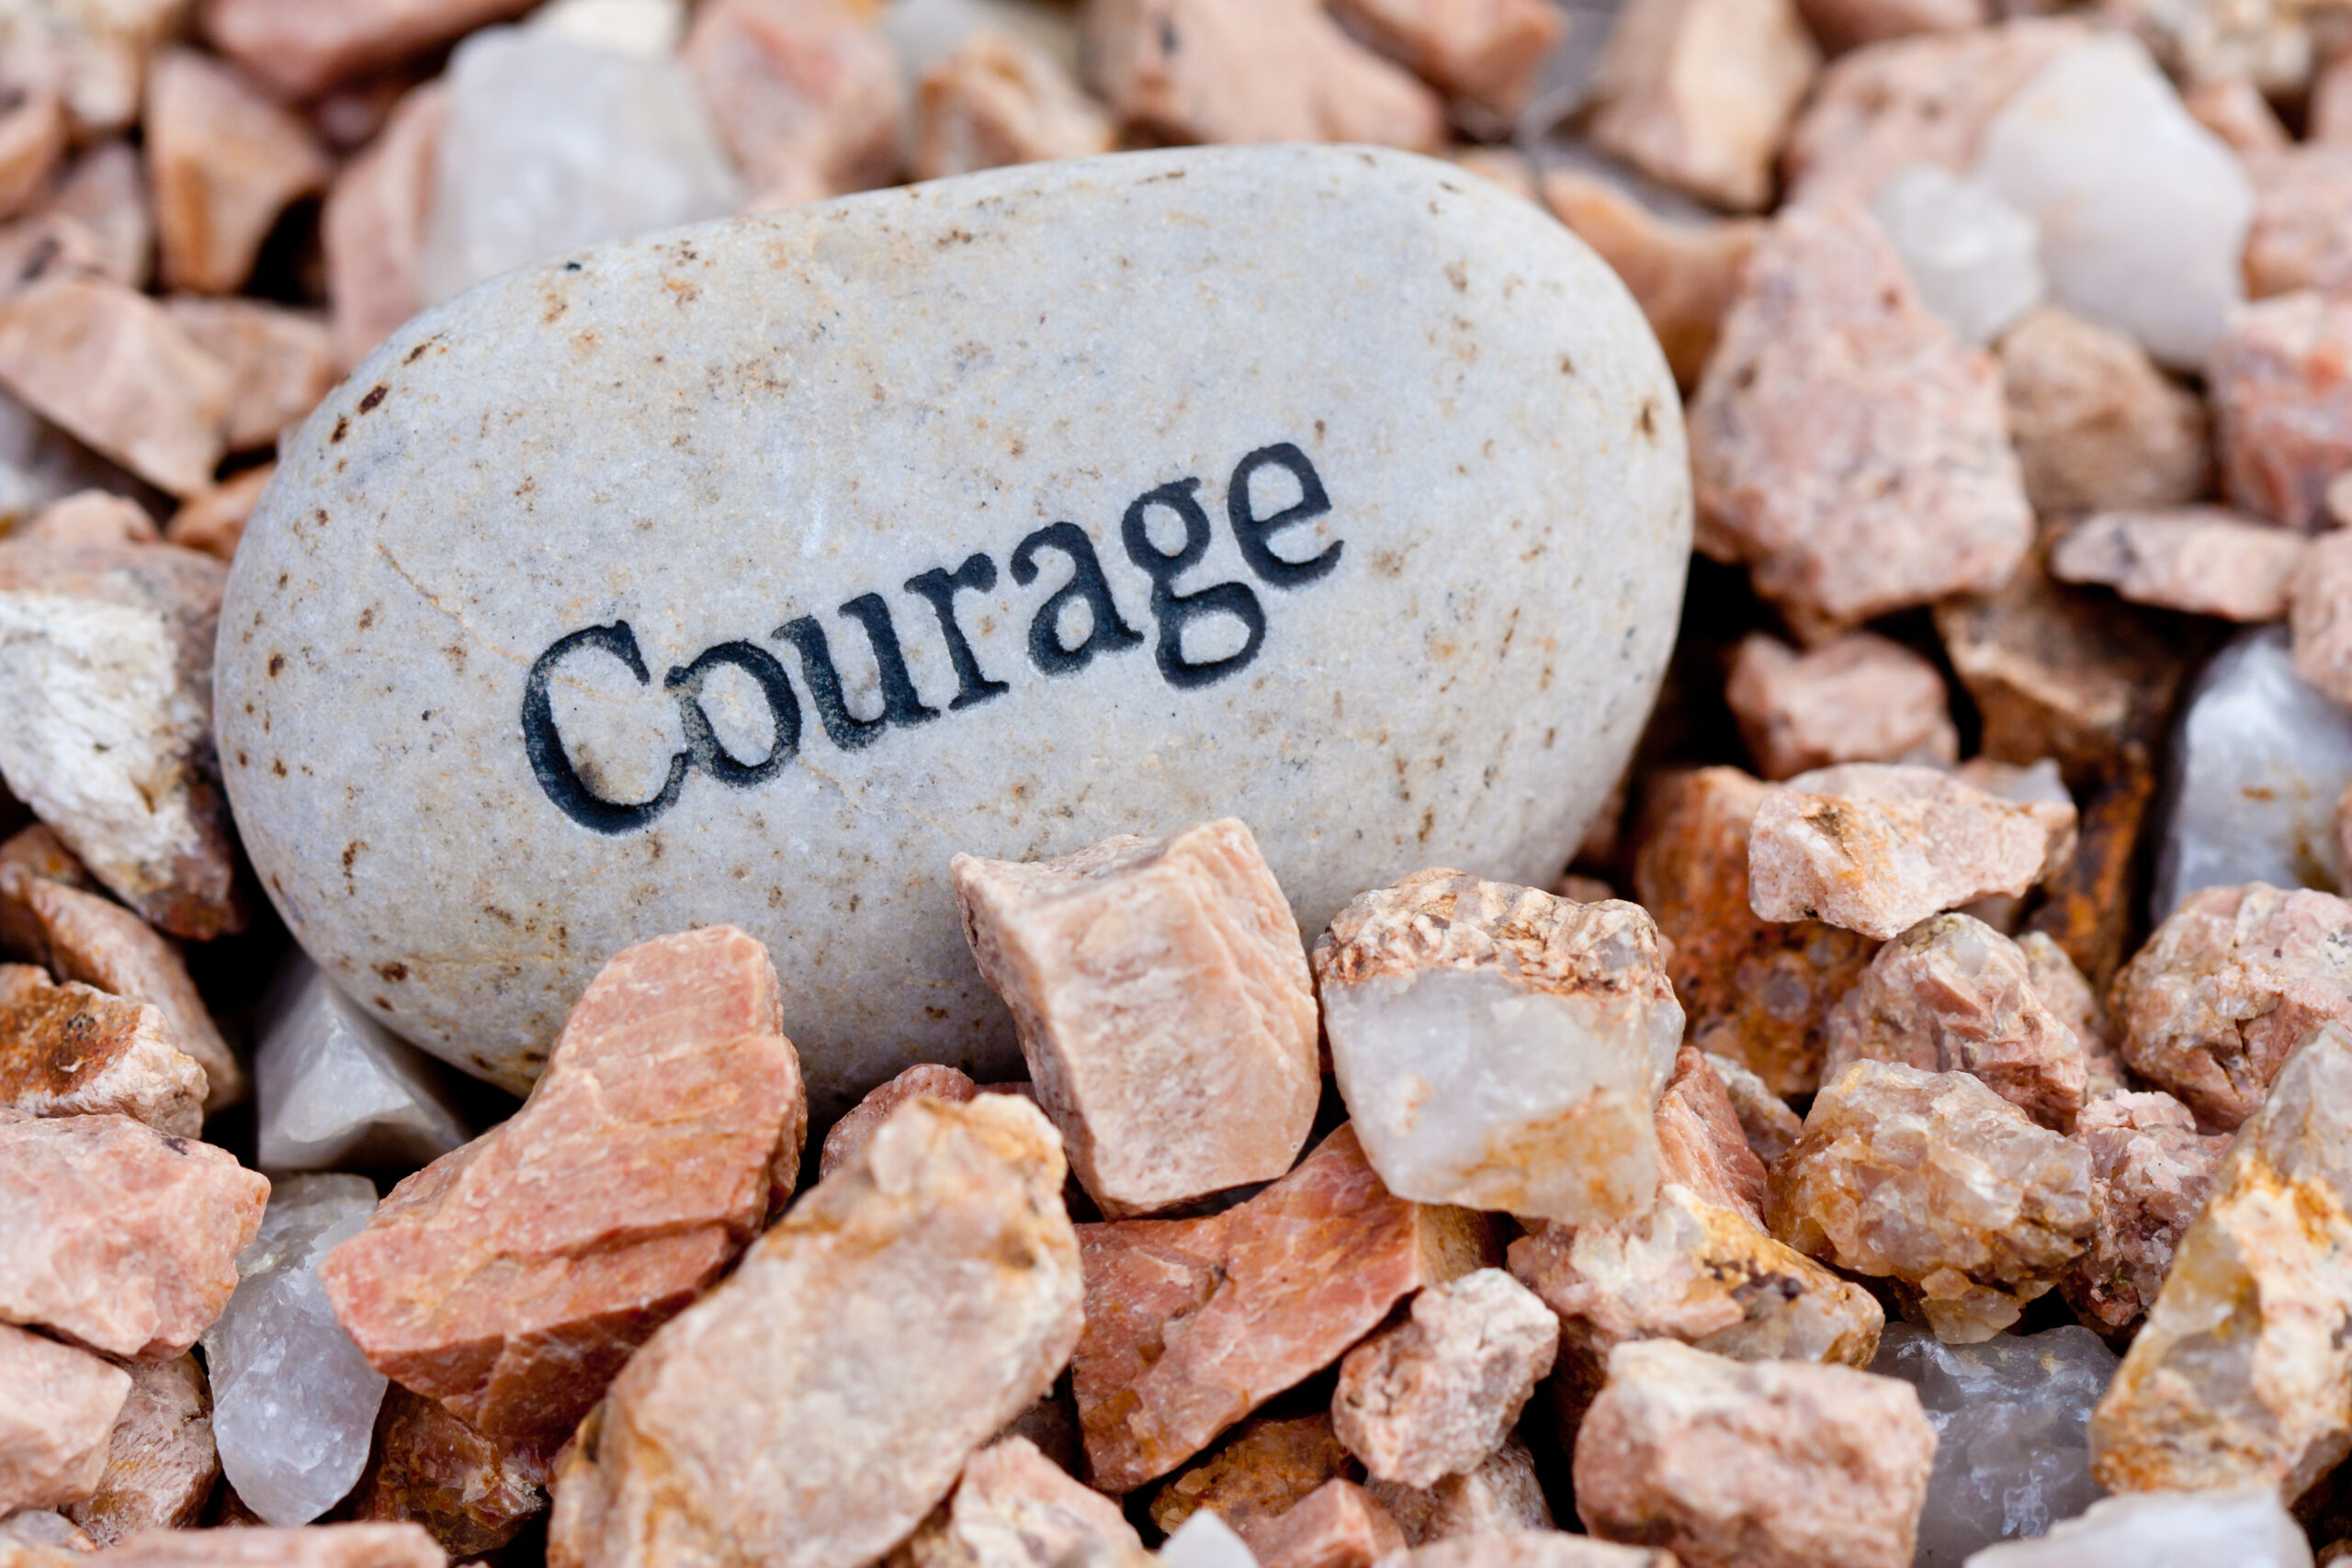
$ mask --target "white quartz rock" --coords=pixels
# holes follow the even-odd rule
[[[2106,34],[2077,43],[2055,58],[2008,100],[1983,134],[1975,178],[2039,222],[2051,297],[2069,310],[2132,334],[2154,358],[2176,367],[2199,367],[2220,333],[2225,310],[2244,298],[2240,260],[2254,206],[2251,184],[2230,148],[2189,117],[2175,91],[2136,39]]]
[[[2340,887],[2345,868],[2334,864],[2333,811],[2338,796],[2352,778],[2352,713],[2301,681],[2292,670],[2287,630],[2274,626],[2246,632],[2212,660],[2190,691],[2172,749],[2173,777],[2151,896],[2152,924],[2167,917],[2186,895],[2205,887],[2262,882],[2283,887]]]
[[[1966,1568],[2311,1568],[2312,1558],[2307,1540],[2271,1488],[2233,1491],[2154,1492],[2112,1497],[2095,1504],[2082,1517],[2059,1525],[2041,1540],[2018,1541],[1986,1549],[1967,1559]]]
[[[1916,163],[1894,175],[1871,198],[1871,212],[1904,261],[1924,305],[1945,321],[1969,344],[1984,344],[2044,299],[2046,283],[2039,257],[2040,230],[2035,220],[1984,186],[1932,164]]]
[[[494,28],[476,32],[456,50],[445,77],[449,96],[436,157],[431,212],[420,268],[424,295],[435,302],[492,276],[593,244],[723,215],[738,206],[743,191],[687,71],[674,58],[642,58],[575,41],[556,29]]]
[[[529,16],[530,28],[576,42],[641,59],[661,59],[674,53],[683,37],[686,19],[684,0],[550,0]]]
[[[277,1180],[256,1239],[238,1258],[240,1282],[227,1307],[202,1341],[214,1398],[213,1430],[223,1472],[242,1500],[271,1526],[292,1527],[315,1519],[351,1490],[369,1456],[373,1427],[388,1381],[369,1367],[334,1314],[315,1269],[331,1249],[363,1228],[377,1204],[372,1183],[354,1175],[289,1177]]]
[[[1157,1555],[1167,1568],[1259,1568],[1256,1556],[1239,1536],[1210,1507],[1196,1508],[1169,1537]]]
[[[258,1109],[258,1162],[265,1170],[314,1170],[338,1165],[423,1165],[466,1142],[468,1132],[436,1081],[429,1058],[394,1036],[340,991],[299,951],[280,976],[263,1009],[255,1060]]]
[[[2119,1359],[2094,1332],[2071,1325],[2029,1337],[2003,1336],[1973,1345],[1943,1345],[1928,1329],[1894,1322],[1885,1328],[1871,1371],[1913,1383],[1939,1438],[1934,1466],[1919,1526],[1917,1568],[1960,1568],[1975,1550],[2004,1539],[2041,1535],[2104,1494],[2090,1477],[2086,1431],[2089,1413],[2112,1377]]]

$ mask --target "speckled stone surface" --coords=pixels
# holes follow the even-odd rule
[[[1433,863],[1536,886],[1557,874],[1645,717],[1674,630],[1690,527],[1687,457],[1672,379],[1638,310],[1600,262],[1537,209],[1447,164],[1361,148],[1165,151],[1001,171],[678,231],[492,281],[397,332],[295,434],[247,529],[224,607],[217,686],[220,759],[245,843],[269,893],[312,955],[390,1026],[472,1072],[521,1088],[597,965],[630,942],[702,923],[737,922],[775,953],[818,1115],[919,1060],[1002,1079],[1019,1062],[1010,1021],[965,952],[945,873],[955,852],[1023,860],[1232,814],[1248,821],[1309,933],[1354,893]]]

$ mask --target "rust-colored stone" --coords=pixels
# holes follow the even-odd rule
[[[492,1438],[465,1423],[443,1404],[395,1384],[388,1389],[377,1422],[374,1452],[355,1490],[356,1517],[377,1521],[411,1521],[424,1528],[445,1551],[457,1559],[479,1557],[508,1544],[534,1517],[547,1509],[553,1446]]]

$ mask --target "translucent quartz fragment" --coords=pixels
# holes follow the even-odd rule
[[[257,1158],[266,1170],[311,1170],[338,1165],[424,1165],[464,1143],[468,1132],[443,1092],[428,1060],[343,996],[315,965],[298,953],[287,965],[262,1010],[255,1060],[258,1098]]]
[[[2047,287],[2039,258],[2040,225],[1985,186],[1962,177],[1938,164],[1922,162],[1904,167],[1880,187],[1870,209],[1907,266],[1923,305],[1946,320],[1964,341],[1983,345],[2042,300]]]
[[[2268,1488],[2251,1488],[2234,1491],[2150,1492],[2109,1498],[2095,1504],[2081,1517],[2058,1525],[2045,1538],[1993,1546],[1967,1559],[1965,1568],[2310,1568],[2313,1558],[2303,1532]]]

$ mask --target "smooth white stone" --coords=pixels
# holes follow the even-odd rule
[[[256,1240],[238,1258],[239,1284],[223,1314],[201,1340],[213,1397],[212,1428],[223,1472],[243,1502],[271,1526],[290,1527],[312,1521],[347,1494],[365,1466],[387,1380],[370,1368],[335,1318],[315,1269],[332,1248],[364,1227],[376,1204],[374,1187],[361,1176],[293,1176],[277,1179]]]
[[[769,946],[819,1119],[918,1058],[998,1081],[1021,1071],[1012,1021],[972,965],[946,873],[955,852],[1022,860],[1234,815],[1249,823],[1306,931],[1318,931],[1350,897],[1435,863],[1541,886],[1566,863],[1639,735],[1674,635],[1690,541],[1689,470],[1678,397],[1649,327],[1607,266],[1535,205],[1442,162],[1374,149],[1180,149],[1016,167],[734,220],[512,276],[407,323],[289,438],[232,568],[216,679],[220,756],[246,849],[298,939],[347,995],[428,1052],[517,1090],[531,1082],[573,1001],[615,951],[665,931],[731,921]],[[841,606],[861,604],[901,651],[910,695],[882,728],[881,671],[868,629]],[[971,663],[960,672],[935,604],[905,584],[988,578],[948,597]],[[1098,627],[1075,580],[1083,563],[1113,607]]]
[[[2150,899],[2151,924],[2162,921],[2188,893],[2206,887],[2259,881],[2283,887],[2342,888],[2345,867],[2336,866],[2333,824],[2335,802],[2352,777],[2352,713],[2303,682],[2292,671],[2288,630],[2276,625],[2245,633],[2213,659],[2187,696],[2172,749],[2172,777]]]
[[[1960,177],[1939,165],[1919,162],[1905,167],[1881,186],[1871,201],[1871,212],[1904,261],[1924,305],[1943,319],[1968,343],[1984,345],[2043,299],[2047,287],[2039,258],[2040,229],[2034,220],[1978,182]]]
[[[419,1167],[466,1142],[468,1131],[435,1078],[429,1059],[396,1037],[345,996],[298,952],[292,956],[265,1001],[256,1029],[257,1158],[264,1170],[318,1170],[336,1165]]]
[[[1259,1568],[1256,1556],[1239,1536],[1212,1508],[1196,1508],[1168,1538],[1157,1554],[1165,1568]]]
[[[575,42],[641,59],[661,59],[676,52],[687,22],[684,0],[550,0],[530,14],[528,27]]]
[[[2094,1504],[2083,1517],[2058,1525],[2044,1539],[1992,1546],[1967,1559],[1965,1568],[2311,1568],[2313,1560],[2307,1539],[2270,1488],[2222,1492],[2156,1492],[2114,1496]]]
[[[2244,297],[2240,261],[2255,203],[2250,182],[2231,149],[2189,117],[2173,88],[2135,39],[2107,33],[2068,48],[2008,99],[1980,141],[1975,178],[2040,223],[2042,264],[2053,300],[2076,313],[2129,333],[2156,359],[2176,367],[2199,367],[2221,332],[2225,311]]]
[[[2119,1359],[2094,1332],[2071,1325],[2028,1337],[2006,1335],[1974,1345],[1943,1345],[1927,1329],[1897,1321],[1887,1325],[1871,1371],[1912,1383],[1938,1436],[1938,1448],[1919,1528],[1917,1568],[1960,1568],[1976,1550],[2004,1539],[2041,1536],[2104,1494],[2090,1478],[2086,1427],[2089,1413],[2111,1380]]]
[[[642,59],[572,40],[553,30],[492,27],[474,33],[457,48],[445,76],[447,107],[437,143],[430,218],[420,264],[421,289],[429,300],[445,299],[481,280],[596,243],[666,229],[732,211],[742,198],[741,183],[719,142],[690,73],[675,58]]]

